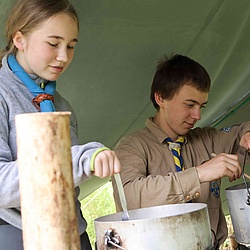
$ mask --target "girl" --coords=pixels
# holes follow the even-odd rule
[[[58,111],[71,111],[71,129],[73,173],[76,195],[76,203],[79,222],[79,229],[82,249],[91,249],[86,229],[86,222],[82,216],[80,209],[80,204],[77,198],[79,194],[79,185],[93,173],[99,177],[108,177],[120,171],[120,163],[113,151],[108,150],[101,143],[93,142],[83,145],[79,145],[77,139],[77,121],[71,106],[55,89],[56,81],[72,61],[79,31],[79,23],[77,15],[71,4],[66,0],[17,0],[7,20],[6,29],[7,46],[1,55],[2,66],[0,70],[0,181],[1,185],[0,192],[0,250],[6,250],[23,249],[21,225],[20,200],[17,159],[16,134],[14,119],[17,114],[37,112]]]

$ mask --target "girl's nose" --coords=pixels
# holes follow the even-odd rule
[[[68,56],[67,50],[65,49],[61,49],[58,54],[56,60],[62,62],[67,62],[69,57]]]

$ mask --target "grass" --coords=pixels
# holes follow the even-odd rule
[[[111,180],[91,194],[81,201],[81,207],[83,215],[87,222],[88,223],[87,232],[89,236],[91,244],[93,249],[95,249],[95,242],[96,240],[94,224],[94,219],[98,218],[105,215],[112,214],[116,212],[115,207],[115,205],[113,197],[113,190],[111,182]]]

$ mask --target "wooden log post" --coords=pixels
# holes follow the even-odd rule
[[[75,206],[74,197],[74,188],[72,172],[71,142],[70,137],[70,112],[48,112],[46,113],[33,113],[17,115],[15,119],[17,132],[18,166],[20,185],[21,208],[23,233],[23,242],[25,250],[74,250],[80,249],[80,239],[78,231],[78,223]]]

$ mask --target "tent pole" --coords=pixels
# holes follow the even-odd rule
[[[78,223],[76,213],[74,198],[74,188],[72,172],[71,144],[70,135],[70,112],[48,112],[46,113],[33,113],[17,115],[16,120],[18,159],[18,164],[21,204],[22,221],[23,231],[23,242],[25,250],[44,249],[72,249],[76,250],[80,249],[80,240],[78,230]]]

